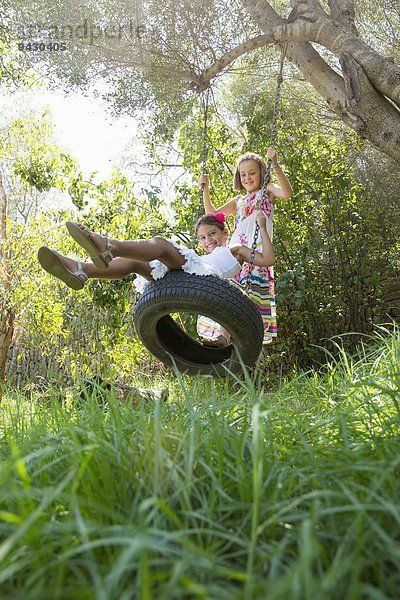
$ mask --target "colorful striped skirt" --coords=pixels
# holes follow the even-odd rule
[[[242,270],[233,279],[246,293],[256,306],[260,313],[263,321],[264,331],[264,337],[263,344],[267,344],[271,343],[272,339],[277,336],[277,323],[274,284],[274,275],[272,267],[260,267],[254,266],[250,273],[248,286],[247,284],[249,269],[248,263],[244,263]]]

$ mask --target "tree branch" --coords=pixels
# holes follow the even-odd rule
[[[376,89],[391,100],[396,106],[400,107],[400,69],[392,62],[378,53],[359,39],[355,33],[355,29],[348,28],[335,21],[326,13],[322,9],[316,0],[296,0],[295,8],[286,24],[276,26],[273,30],[275,41],[316,42],[329,50],[340,59],[343,53],[349,53],[355,58],[357,62],[363,65],[365,72]],[[351,10],[352,1],[348,0],[333,0],[344,9],[340,18],[344,18],[345,9]]]
[[[253,17],[257,23],[263,22],[262,30],[266,33],[272,30],[273,27],[285,23],[284,19],[278,15],[274,8],[265,0],[241,0],[241,3]]]
[[[332,18],[343,26],[350,31],[355,34],[357,33],[355,25],[355,17],[354,0],[328,0],[329,5]]]
[[[356,35],[333,21],[316,0],[294,0],[294,9],[286,22],[279,17],[265,0],[241,0],[242,5],[251,13],[263,31],[270,33],[272,25],[274,41],[288,41],[286,56],[325,100],[330,108],[348,125],[360,135],[394,158],[399,161],[400,133],[399,111],[387,98],[397,103],[400,91],[400,73],[398,68],[392,63],[361,42]],[[323,60],[310,42],[314,41],[326,47],[342,60],[343,78]],[[347,10],[351,7],[347,0]],[[350,58],[355,61],[350,66]]]
[[[242,55],[264,46],[274,43],[272,35],[265,34],[252,38],[230,50],[209,67],[202,72],[200,76],[193,80],[194,87],[197,92],[204,91],[209,85],[211,80],[219,74],[229,65]]]

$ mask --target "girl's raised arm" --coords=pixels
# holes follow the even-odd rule
[[[293,193],[292,187],[287,178],[278,161],[276,151],[273,147],[269,147],[267,151],[267,157],[271,162],[271,167],[273,171],[276,176],[279,185],[276,185],[271,182],[267,184],[267,191],[272,195],[271,201],[273,202],[275,198],[282,198],[287,199],[291,197]]]
[[[206,214],[210,214],[223,213],[227,216],[236,213],[237,203],[237,197],[233,198],[223,205],[217,208],[216,209],[214,205],[211,200],[209,182],[209,178],[208,174],[203,174],[198,181],[199,185],[202,187],[203,193],[203,201],[204,209]]]

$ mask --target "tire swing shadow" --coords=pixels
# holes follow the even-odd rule
[[[193,377],[197,377],[201,379],[217,379],[222,380],[227,378],[231,378],[241,385],[245,384],[254,383],[258,377],[259,367],[258,369],[259,358],[254,365],[246,365],[243,361],[234,344],[229,344],[225,349],[230,351],[228,358],[224,361],[219,361],[214,364],[209,364],[206,372],[202,369],[196,373],[189,373],[182,370],[181,365],[178,366],[174,356],[170,354],[170,362],[169,366],[174,373],[177,379],[181,380],[183,375],[188,375]]]

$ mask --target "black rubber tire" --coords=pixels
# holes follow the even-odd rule
[[[200,276],[188,274],[181,271],[170,271],[162,279],[150,282],[136,304],[134,318],[135,327],[139,338],[149,351],[168,366],[176,365],[179,371],[191,375],[216,375],[225,376],[229,372],[237,373],[242,371],[242,364],[252,368],[261,353],[263,337],[263,324],[259,311],[248,297],[231,282],[212,276]],[[231,335],[231,344],[223,348],[212,348],[205,346],[187,334],[171,317],[171,313],[191,313],[204,315],[220,323]]]

